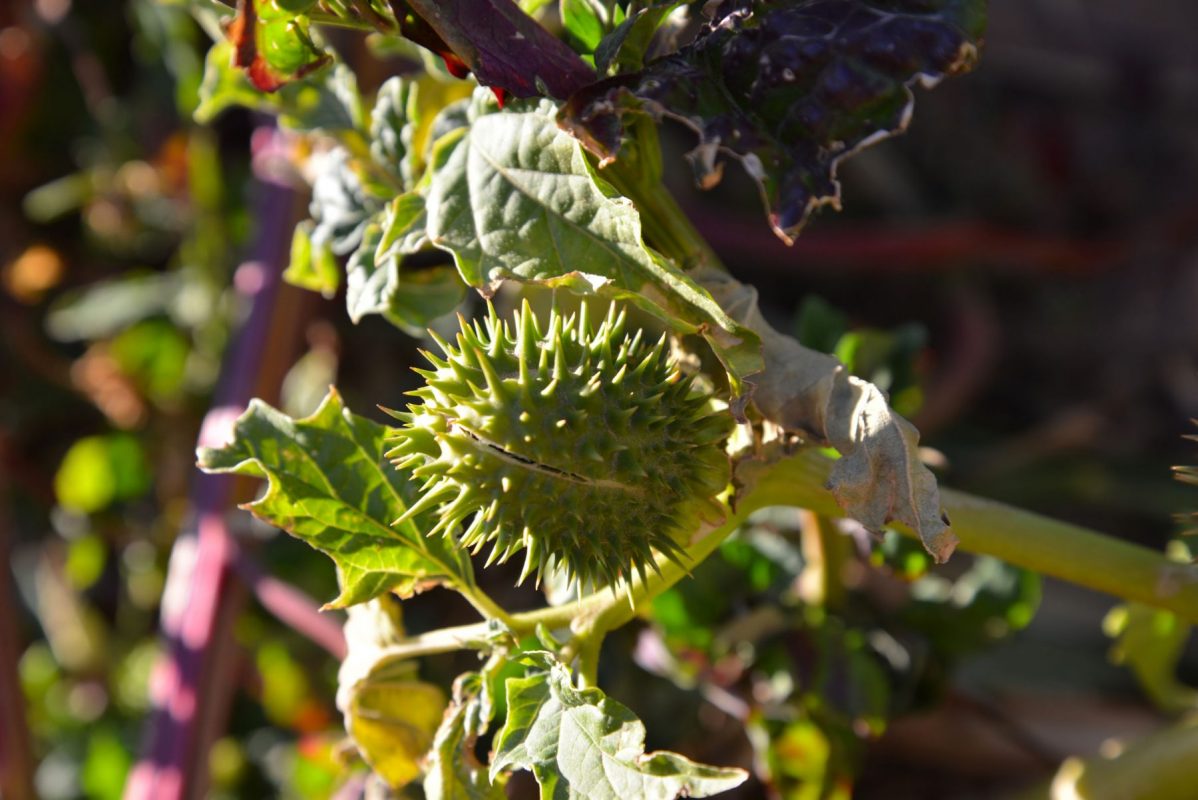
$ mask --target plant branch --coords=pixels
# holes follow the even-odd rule
[[[943,505],[964,551],[994,556],[1013,565],[1177,614],[1181,619],[1198,624],[1198,567],[1170,561],[1161,553],[1077,526],[946,488],[942,491]],[[802,507],[830,519],[845,516],[825,486],[833,462],[813,450],[806,449],[772,462],[745,462],[736,478],[746,487],[726,522],[702,536],[687,551],[691,568],[706,559],[752,512],[770,506]],[[628,592],[603,590],[564,605],[511,615],[506,622],[516,636],[531,634],[541,624],[551,629],[569,626],[576,632],[572,647],[581,655],[588,643],[627,623],[651,600],[688,575],[688,569],[659,556],[657,561],[660,572],[650,574],[645,582],[635,577]],[[383,651],[380,658],[391,661],[482,646],[491,627],[486,623],[442,629],[410,638]],[[914,532],[896,525],[903,534],[917,538]]]
[[[942,504],[964,551],[993,556],[1020,567],[1129,600],[1170,611],[1189,622],[1198,623],[1198,567],[1168,560],[1164,554],[1077,526],[989,500],[948,489],[941,489]],[[770,464],[744,464],[738,476],[750,486],[737,510],[743,512],[776,505],[799,506],[830,517],[845,516],[825,486],[833,462],[813,451],[804,450]],[[916,533],[899,525],[895,529],[915,539]]]

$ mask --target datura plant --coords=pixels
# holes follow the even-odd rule
[[[646,565],[655,569],[654,551],[681,563],[694,514],[686,511],[722,492],[730,480],[729,461],[721,446],[729,431],[728,416],[709,410],[709,398],[698,392],[670,360],[665,335],[652,345],[641,332],[625,334],[625,314],[613,307],[602,323],[592,329],[585,304],[577,315],[550,314],[544,330],[526,303],[509,325],[491,309],[484,326],[463,324],[455,346],[437,339],[445,358],[426,353],[435,370],[417,370],[428,383],[414,393],[423,402],[393,416],[404,423],[387,455],[421,483],[421,499],[404,513],[403,522],[434,506],[438,522],[427,534],[444,533],[475,552],[490,542],[488,563],[525,551],[521,580],[534,572],[539,581],[551,559],[573,580],[597,586],[610,585],[633,570],[646,581]]]
[[[334,389],[311,416],[295,420],[257,401],[237,421],[226,445],[199,451],[201,468],[266,478],[267,488],[248,510],[332,557],[342,590],[326,607],[348,609],[348,649],[338,699],[358,765],[380,791],[434,799],[502,797],[512,772],[530,770],[544,797],[603,800],[715,795],[754,777],[776,797],[844,797],[868,739],[954,657],[1028,623],[1039,595],[1034,570],[1114,593],[1190,623],[1198,618],[1198,581],[1176,577],[1190,565],[1010,508],[940,490],[920,458],[917,433],[869,378],[873,368],[812,350],[767,324],[753,289],[734,279],[663,186],[658,124],[679,123],[700,189],[719,183],[727,160],[740,164],[758,188],[769,226],[789,243],[819,208],[841,204],[837,164],[861,148],[904,130],[917,89],[973,68],[982,47],[986,0],[561,0],[557,3],[504,0],[193,0],[194,13],[213,37],[196,116],[204,122],[237,105],[278,115],[277,147],[312,184],[311,215],[296,226],[285,279],[330,298],[343,295],[353,322],[375,313],[428,343],[418,387],[388,425],[349,410]],[[607,634],[641,616],[665,655],[637,661],[690,690],[735,660],[744,685],[721,684],[719,693],[740,692],[744,735],[716,768],[668,751],[646,752],[646,726],[600,687],[600,653]],[[919,587],[903,619],[932,642],[918,659],[898,659],[887,612],[845,611],[850,567],[887,569]],[[427,591],[457,591],[483,618],[474,625],[410,632],[403,625],[404,602]],[[492,597],[499,575],[542,587],[549,604],[514,610]],[[430,674],[425,656],[475,649],[479,668],[456,676]],[[958,546],[990,556],[952,580],[929,571]],[[837,519],[853,519],[881,542],[869,558],[839,531]],[[909,352],[887,345],[887,378],[909,373]],[[365,61],[362,39],[382,61],[358,78],[346,63]],[[520,572],[489,569],[522,558]]]

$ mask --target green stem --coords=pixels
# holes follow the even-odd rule
[[[1198,567],[1170,561],[1162,553],[1000,503],[945,489],[942,493],[942,504],[965,551],[997,557],[1011,564],[1129,600],[1173,612],[1187,622],[1198,624]],[[826,487],[832,462],[813,450],[804,450],[771,463],[751,463],[737,473],[738,481],[749,487],[726,522],[696,541],[688,550],[690,567],[702,562],[754,511],[770,506],[801,507],[830,518],[845,516]],[[574,630],[577,651],[631,620],[650,601],[689,574],[686,568],[659,556],[659,573],[651,573],[645,582],[635,577],[628,592],[603,590],[568,604],[510,615],[504,620],[517,637],[533,633],[539,624],[551,629],[569,626]],[[487,622],[435,631],[411,638],[384,651],[385,660],[396,660],[481,646],[490,630]],[[912,531],[896,525],[901,532],[913,537]]]
[[[1198,567],[1168,560],[1164,554],[1074,525],[950,489],[941,489],[941,502],[964,551],[993,556],[1013,565],[1129,600],[1173,612],[1188,622],[1198,623]],[[833,462],[813,451],[806,450],[767,466],[753,465],[758,476],[740,475],[752,485],[737,511],[750,511],[772,505],[799,506],[827,516],[845,516],[825,487]],[[901,526],[894,527],[913,538],[917,534]]]
[[[476,585],[459,585],[454,588],[485,618],[499,620],[510,628],[514,622],[511,615]]]
[[[1193,798],[1198,781],[1198,760],[1194,757],[1198,749],[1198,719],[1189,719],[1131,744],[1117,756],[1087,759],[1069,758],[1064,762],[1050,783],[1020,796],[1021,800],[1047,800],[1065,797],[1086,800],[1118,800],[1131,797],[1153,798],[1157,800],[1187,800]]]
[[[579,663],[578,673],[581,688],[590,688],[598,685],[597,677],[598,673],[599,658],[602,646],[604,635],[594,635],[585,638],[580,642],[578,651]]]

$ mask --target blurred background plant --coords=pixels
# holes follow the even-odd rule
[[[1198,410],[1198,66],[1190,38],[1198,13],[1187,0],[1142,3],[1009,0],[992,5],[987,49],[979,71],[923,97],[910,132],[845,164],[845,213],[823,216],[788,250],[760,224],[754,186],[732,173],[714,193],[695,193],[679,159],[666,157],[667,182],[725,261],[768,300],[767,312],[811,347],[834,353],[914,418],[946,483],[1125,536],[1190,560],[1178,514],[1198,508],[1195,486],[1168,480],[1170,465],[1198,461],[1179,436]],[[193,123],[209,40],[183,3],[137,0],[119,4],[18,0],[0,11],[0,543],[8,567],[0,584],[0,667],[18,680],[31,736],[27,758],[11,738],[4,753],[11,797],[31,782],[40,798],[118,797],[140,749],[169,551],[188,518],[194,447],[232,336],[249,311],[236,286],[262,220],[263,185],[289,181],[298,220],[308,191],[292,170],[303,142],[273,135],[265,119],[235,108],[206,128]],[[858,797],[985,797],[1047,777],[1066,756],[1118,753],[1124,740],[1197,708],[1198,663],[1189,627],[1166,613],[1128,606],[979,557],[931,573],[922,552],[889,535],[870,557],[863,532],[786,510],[764,512],[689,580],[658,599],[645,625],[612,637],[602,667],[605,686],[649,723],[651,743],[703,755],[738,752],[758,769],[742,796]],[[343,781],[334,658],[260,603],[248,604],[235,621],[236,695],[231,714],[208,759],[214,797],[329,797]],[[289,413],[308,413],[334,377],[358,408],[403,394],[417,343],[372,316],[350,326],[341,305],[290,290],[303,312],[298,341],[269,351]],[[272,575],[323,601],[336,593],[333,572],[314,550],[241,520],[247,575]],[[368,94],[411,56],[380,51],[354,31],[329,36]],[[412,630],[468,620],[467,609],[413,600],[404,613]],[[1,713],[18,711],[13,695],[0,694]],[[512,598],[511,581],[497,580],[495,595]]]

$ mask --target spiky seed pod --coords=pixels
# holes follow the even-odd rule
[[[463,322],[455,345],[434,336],[444,356],[423,353],[433,368],[416,370],[428,383],[412,393],[422,401],[395,415],[405,424],[395,434],[388,456],[423,482],[422,495],[404,519],[436,506],[441,519],[430,534],[454,535],[459,523],[466,525],[459,541],[476,552],[490,542],[488,563],[504,561],[523,549],[525,558],[521,581],[534,573],[538,581],[551,561],[565,570],[570,581],[610,585],[633,569],[644,578],[646,566],[656,569],[653,550],[678,561],[683,551],[678,540],[699,509],[727,486],[730,466],[721,444],[729,432],[728,416],[708,411],[708,402],[670,362],[666,338],[647,343],[640,332],[625,336],[625,314],[614,309],[593,329],[585,304],[577,315],[552,314],[543,328],[526,302],[508,326],[492,309],[484,324]]]

